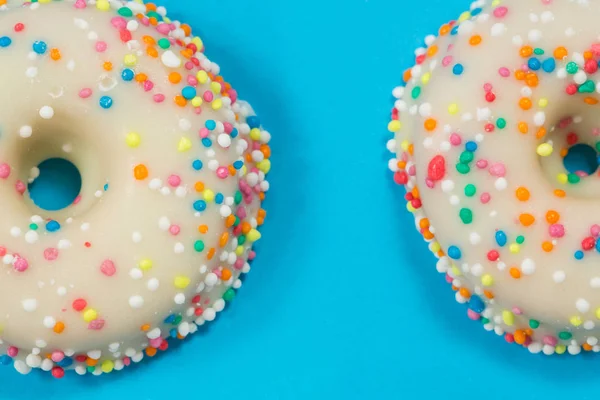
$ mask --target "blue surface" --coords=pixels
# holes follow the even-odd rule
[[[405,211],[400,190],[391,182],[385,149],[390,93],[423,37],[467,7],[467,0],[309,0],[297,1],[275,0],[162,0],[174,16],[183,17],[186,8],[194,5],[187,18],[202,34],[210,54],[246,100],[250,100],[272,133],[273,162],[267,219],[257,259],[236,299],[209,329],[156,359],[122,372],[99,378],[69,375],[60,382],[38,372],[22,378],[10,367],[0,368],[0,399],[172,399],[385,399],[442,398],[479,399],[524,398],[528,399],[589,398],[600,389],[598,357],[534,356],[514,345],[509,345],[466,318],[464,306],[458,305],[415,230],[410,216]]]

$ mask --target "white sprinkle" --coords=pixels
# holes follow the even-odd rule
[[[589,302],[584,299],[581,298],[576,301],[576,307],[579,312],[584,313],[588,312],[590,308],[590,306]]]
[[[147,283],[147,289],[151,291],[155,291],[158,289],[159,285],[159,280],[155,278],[151,278]]]
[[[67,289],[63,286],[61,286],[57,288],[57,293],[59,296],[63,296],[66,295],[67,291]]]
[[[135,243],[140,243],[142,240],[142,236],[140,232],[138,231],[136,231],[132,233],[132,241]]]
[[[595,328],[595,323],[593,321],[589,320],[586,320],[583,325],[585,330],[591,330]]]
[[[29,78],[33,78],[37,76],[38,72],[38,71],[37,67],[28,67],[25,72],[25,75]]]
[[[10,229],[10,235],[13,237],[18,237],[20,236],[22,232],[20,228],[15,226]]]
[[[81,230],[84,231],[88,231],[90,228],[90,224],[88,223],[82,223],[80,227]]]
[[[481,236],[477,233],[476,232],[472,232],[469,237],[470,243],[473,245],[477,245],[481,243]]]
[[[483,266],[479,263],[477,263],[473,265],[470,270],[471,270],[471,274],[476,277],[478,277],[482,275],[483,273]]]
[[[179,305],[184,304],[185,302],[185,295],[182,293],[177,293],[174,297],[174,302]]]
[[[222,299],[218,299],[214,302],[213,307],[216,312],[221,312],[225,307],[225,301]]]
[[[91,40],[97,40],[98,38],[98,34],[94,31],[90,31],[87,36],[88,39]]]
[[[38,368],[41,364],[42,360],[40,356],[35,354],[30,354],[26,357],[25,361],[28,366],[34,368]]]
[[[507,185],[507,181],[505,178],[501,177],[496,180],[494,184],[495,188],[499,191],[502,191],[506,189],[508,184]]]
[[[129,299],[129,304],[132,308],[137,309],[141,308],[142,307],[144,303],[144,299],[140,296],[138,295],[134,295],[136,296],[131,296]]]
[[[39,236],[37,232],[32,230],[28,230],[30,231],[27,231],[24,238],[27,243],[32,244],[37,242],[39,238]]]
[[[137,268],[132,268],[129,273],[130,277],[135,280],[141,279],[143,276],[143,272],[141,269]]]
[[[544,23],[548,23],[553,21],[554,19],[554,14],[550,11],[544,11],[541,15],[541,21]]]
[[[79,18],[75,18],[74,20],[75,26],[81,29],[86,30],[90,27],[89,26],[88,22],[84,20]]]
[[[211,272],[207,274],[204,280],[204,283],[208,286],[214,286],[218,282],[218,278],[216,274],[212,272]]]
[[[495,23],[491,28],[491,34],[493,37],[497,37],[503,35],[506,31],[506,25],[502,23]]]
[[[595,289],[596,289],[600,288],[600,277],[595,277],[590,280],[590,286]]]
[[[149,183],[149,188],[153,190],[157,190],[158,189],[162,186],[162,182],[161,180],[157,178],[153,178]]]
[[[164,231],[168,230],[171,225],[170,220],[165,216],[164,216],[160,218],[158,224],[159,228]]]
[[[31,368],[28,366],[27,366],[25,362],[21,360],[15,360],[13,365],[15,369],[18,372],[23,375],[29,374],[31,372]]]
[[[206,308],[203,313],[202,316],[206,321],[211,321],[215,319],[216,315],[216,313],[214,309],[209,307],[210,308]]]
[[[223,134],[219,134],[217,138],[217,141],[220,146],[224,148],[228,148],[231,144],[231,136],[225,133],[221,133]]]
[[[171,193],[171,191],[169,187],[165,186],[160,189],[160,193],[165,196],[170,195]]]
[[[161,329],[157,327],[149,331],[148,331],[146,335],[147,335],[148,339],[156,339],[161,336]]]
[[[522,46],[523,42],[523,40],[521,36],[519,35],[515,35],[517,36],[513,36],[512,41],[512,43],[516,46]]]
[[[536,267],[535,263],[532,259],[526,258],[526,260],[525,258],[521,264],[521,266],[522,272],[526,275],[531,275],[535,273]]]
[[[185,197],[187,193],[187,189],[183,186],[178,186],[175,191],[176,196],[181,198]]]
[[[162,53],[161,60],[165,66],[172,68],[176,68],[180,67],[182,63],[181,59],[170,50],[166,50],[163,54]]]
[[[176,242],[174,246],[174,251],[176,254],[180,254],[184,252],[185,248],[183,244],[180,242]]]
[[[567,37],[571,37],[575,35],[576,33],[575,29],[574,29],[571,27],[570,27],[565,30],[565,34]]]
[[[134,20],[130,20],[130,22],[129,20],[126,27],[127,29],[128,30],[132,32],[136,31],[139,27],[139,23],[138,22]]]
[[[538,42],[542,37],[542,33],[541,31],[536,29],[529,30],[528,37],[531,42]]]
[[[454,181],[447,179],[445,180],[443,180],[441,186],[443,192],[447,193],[452,191],[455,187]]]
[[[56,323],[56,320],[51,316],[45,316],[43,320],[43,324],[45,327],[50,329],[53,328]]]
[[[182,117],[179,121],[179,127],[181,130],[186,132],[190,130],[192,126],[191,121],[187,119],[183,118]]]
[[[544,112],[542,111],[538,112],[537,112],[534,117],[534,122],[535,126],[543,126],[546,120],[546,116]]]
[[[458,27],[458,34],[462,36],[467,35],[473,31],[475,23],[469,20],[464,20]]]
[[[71,247],[71,243],[69,240],[65,239],[60,239],[58,243],[58,248],[61,249],[67,249]]]
[[[578,70],[580,71],[576,72],[573,78],[574,82],[579,85],[580,85],[586,82],[587,80],[587,75],[585,71],[583,70]]]
[[[87,356],[92,359],[95,360],[99,360],[102,354],[101,350],[92,350],[87,352]]]
[[[553,279],[555,283],[562,283],[565,281],[566,277],[566,275],[564,271],[563,271],[560,270],[553,273]]]
[[[38,306],[37,300],[33,298],[29,298],[22,301],[22,305],[25,311],[30,312],[32,312],[36,310]]]
[[[19,136],[23,138],[27,138],[31,137],[32,133],[32,127],[27,125],[23,126],[19,129]]]
[[[460,204],[460,198],[456,195],[452,195],[449,200],[451,205],[452,205],[456,206]]]
[[[39,113],[40,117],[41,117],[44,119],[51,119],[54,115],[54,111],[52,107],[48,106],[44,106],[40,109]]]

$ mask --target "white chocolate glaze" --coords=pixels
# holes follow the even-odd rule
[[[396,100],[389,129],[396,136],[387,146],[397,156],[389,162],[396,182],[406,187],[409,212],[413,212],[418,228],[439,260],[437,266],[456,292],[456,301],[466,304],[468,316],[507,340],[527,347],[531,352],[579,354],[582,350],[600,352],[600,212],[600,178],[594,167],[591,175],[578,171],[569,171],[563,159],[575,145],[587,146],[597,158],[600,143],[599,92],[600,32],[596,20],[600,12],[600,2],[565,0],[483,0],[472,3],[470,10],[451,23],[442,26],[437,36],[427,36],[425,47],[416,50],[416,65],[404,73],[405,85],[394,90]]]
[[[269,186],[264,175],[270,170],[268,135],[248,104],[237,100],[237,93],[219,76],[219,67],[206,58],[201,39],[191,35],[190,27],[168,19],[164,8],[123,1],[42,1],[32,4],[0,1],[0,191],[1,204],[0,233],[0,364],[13,364],[21,374],[40,367],[61,378],[65,369],[75,369],[78,374],[111,372],[167,348],[169,336],[183,339],[207,321],[212,321],[241,285],[240,275],[249,271],[253,243],[261,237],[257,229],[266,216],[260,205]],[[75,203],[58,212],[39,209],[30,198],[25,184],[39,173],[35,168],[43,159],[66,158],[79,168],[83,186]]]

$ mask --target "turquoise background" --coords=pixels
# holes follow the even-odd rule
[[[209,329],[154,359],[110,376],[80,378],[71,373],[60,382],[41,372],[22,377],[10,367],[0,368],[0,399],[229,399],[411,399],[415,398],[482,399],[521,398],[526,399],[593,398],[600,387],[599,357],[536,356],[491,334],[467,318],[465,306],[455,303],[453,293],[435,269],[435,261],[413,227],[411,216],[405,211],[401,189],[394,185],[387,170],[386,129],[392,100],[390,94],[423,38],[468,7],[467,0],[302,0],[161,0],[172,16],[189,21],[206,42],[207,51],[244,98],[250,100],[273,135],[271,188],[266,205],[269,213],[254,265],[236,299]]]

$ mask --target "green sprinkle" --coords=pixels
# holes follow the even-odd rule
[[[568,340],[572,338],[572,334],[569,332],[565,331],[558,333],[558,337],[562,340]]]
[[[133,14],[132,10],[127,7],[122,7],[118,9],[118,14],[124,17],[132,17],[133,15]]]
[[[466,151],[462,152],[459,159],[461,163],[466,164],[468,164],[473,161],[474,157],[473,153],[469,151]]]
[[[596,86],[594,82],[590,80],[588,80],[584,83],[578,88],[578,92],[581,93],[594,93],[596,89]]]
[[[566,66],[566,70],[569,74],[573,74],[577,73],[579,69],[578,65],[574,62],[569,62]]]
[[[194,248],[197,252],[201,252],[204,250],[205,246],[204,242],[201,240],[197,240],[194,244]]]
[[[524,243],[525,239],[525,237],[521,235],[517,236],[516,241],[518,245],[519,243],[519,245]]]
[[[223,295],[223,299],[228,302],[233,300],[235,296],[235,291],[231,288],[229,288]]]
[[[595,146],[596,150],[600,152],[600,141],[598,142],[596,142]]]
[[[500,129],[504,129],[505,128],[507,124],[505,119],[503,118],[499,118],[496,123],[498,128]]]
[[[163,20],[162,16],[155,11],[150,11],[146,13],[146,15],[148,18],[152,18],[152,17],[156,18],[159,22]]]
[[[172,325],[179,325],[179,324],[182,320],[182,316],[178,314],[174,319],[172,323]]]
[[[38,225],[34,223],[31,223],[29,226],[30,229],[35,231],[36,230],[38,229]]]
[[[233,224],[234,228],[235,227],[239,225],[241,221],[239,217],[237,216],[235,216],[235,220]]]
[[[415,86],[417,87],[414,87],[411,93],[411,95],[413,99],[416,99],[420,96],[421,92],[421,88],[419,86]]]
[[[539,55],[543,55],[545,53],[543,49],[539,48],[535,48],[534,50],[534,54]]]
[[[235,193],[234,197],[234,201],[236,205],[239,205],[243,199],[242,196],[241,192],[239,190]]]
[[[569,174],[568,175],[568,182],[572,184],[576,184],[580,182],[580,178],[578,175],[571,173]]]
[[[529,325],[532,329],[536,329],[540,326],[540,322],[536,320],[532,319],[529,321]]]
[[[476,193],[476,188],[473,184],[469,184],[467,185],[466,186],[464,192],[467,197],[471,197],[475,195]]]
[[[161,49],[167,49],[170,47],[170,43],[168,39],[164,38],[160,38],[162,39],[158,40],[158,44]]]
[[[244,244],[246,240],[246,236],[244,235],[240,235],[238,238],[238,245],[242,245]]]
[[[471,210],[467,208],[462,208],[459,213],[459,215],[461,219],[464,224],[468,224],[472,223],[473,219],[473,215]]]
[[[470,167],[466,164],[460,163],[456,165],[456,168],[459,173],[464,175],[469,173],[470,171]]]
[[[481,321],[483,325],[485,325],[489,323],[491,321],[487,318],[481,318]]]

